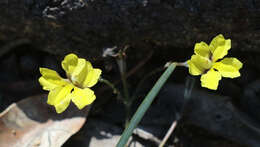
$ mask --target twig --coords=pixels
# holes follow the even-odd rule
[[[155,136],[151,133],[146,131],[141,128],[137,127],[135,130],[134,128],[133,135],[135,135],[145,140],[148,140],[156,144],[157,145],[159,145],[161,141],[160,139]]]
[[[173,121],[173,122],[167,133],[164,137],[162,141],[159,146],[159,147],[163,147],[167,141],[168,139],[169,138],[176,127],[177,123],[177,120]]]

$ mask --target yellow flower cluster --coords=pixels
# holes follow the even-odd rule
[[[239,69],[241,69],[243,64],[237,59],[232,57],[226,58],[220,61],[217,61],[227,55],[228,51],[231,47],[231,40],[229,39],[225,39],[221,34],[212,39],[210,45],[208,45],[204,42],[196,43],[194,49],[195,55],[192,56],[190,60],[188,60],[189,72],[192,75],[201,75],[201,83],[202,87],[205,87],[214,90],[216,90],[218,86],[219,81],[222,77],[233,78],[239,77],[240,75]]]
[[[57,113],[61,113],[66,110],[69,105],[71,101],[80,109],[81,109],[90,104],[94,101],[96,97],[94,93],[90,88],[95,85],[98,81],[102,71],[96,68],[93,68],[90,62],[82,58],[78,58],[75,54],[68,54],[62,62],[62,68],[66,71],[67,79],[61,78],[56,71],[45,68],[40,68],[40,72],[42,76],[39,79],[40,84],[42,85],[43,89],[49,91],[47,103],[55,107]],[[186,62],[189,68],[189,73],[196,76],[201,74],[201,86],[209,89],[216,90],[218,87],[219,81],[223,77],[231,78],[235,78],[241,76],[239,71],[243,65],[238,59],[230,57],[222,59],[225,55],[226,56],[231,47],[231,39],[226,39],[220,34],[214,38],[209,45],[204,42],[196,43],[194,50],[195,55],[192,55],[191,59]]]
[[[81,109],[90,104],[94,101],[96,97],[94,93],[90,88],[96,84],[101,74],[101,69],[93,68],[90,62],[82,58],[78,58],[75,54],[68,54],[62,62],[62,67],[65,71],[68,79],[62,79],[56,71],[45,68],[40,68],[40,72],[42,76],[39,79],[39,81],[42,86],[44,90],[50,91],[48,95],[48,99],[47,103],[55,107],[57,113],[61,113],[66,110],[69,105],[71,100],[79,109]]]

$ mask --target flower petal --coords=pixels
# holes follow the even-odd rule
[[[215,63],[213,66],[213,68],[218,70],[221,74],[224,77],[235,78],[240,76],[240,74],[239,69],[242,68],[243,65],[238,59],[234,58],[225,58],[219,62]]]
[[[72,54],[68,54],[67,57],[66,55],[63,61],[62,62],[62,67],[65,71],[68,77],[69,76],[70,76],[74,70],[74,69],[77,65],[78,63],[78,59],[77,55],[70,53]]]
[[[86,78],[88,74],[93,68],[90,62],[89,62],[82,58],[79,58],[78,61],[78,63],[76,67],[75,67],[73,72],[71,76],[71,79],[73,83],[78,85],[82,86],[84,81]]]
[[[85,106],[90,104],[94,101],[96,97],[94,93],[91,89],[87,88],[83,89],[75,87],[73,92],[72,93],[72,100],[75,105],[80,109],[84,108]]]
[[[54,105],[55,108],[57,113],[60,113],[64,111],[69,105],[71,98],[70,94],[72,89],[73,89],[74,86],[71,84],[67,84],[67,85],[62,87],[58,87],[54,89],[49,92],[48,99],[47,103],[50,105]]]
[[[211,42],[209,47],[212,54],[212,60],[213,62],[218,61],[216,60],[223,58],[226,54],[227,56],[228,51],[231,47],[231,40],[229,39],[226,40],[222,34],[221,34],[217,36],[211,41]]]
[[[199,55],[193,55],[189,61],[187,63],[189,66],[189,73],[192,75],[200,75],[206,71],[207,69],[211,68],[212,64],[210,60],[207,58],[203,57]]]
[[[98,81],[102,71],[100,69],[96,68],[92,69],[92,70],[88,72],[87,76],[83,83],[83,87],[91,87],[95,85]]]
[[[67,84],[67,83],[64,79],[60,77],[58,73],[56,71],[45,68],[40,68],[40,72],[42,75],[43,76],[39,78],[39,82],[43,87],[44,90],[51,90],[57,87],[62,86]]]
[[[211,53],[208,45],[204,42],[199,42],[201,43],[196,43],[194,49],[195,54],[208,58],[209,58],[209,57]]]
[[[54,106],[57,113],[61,113],[65,111],[69,105],[71,100],[71,94],[69,94],[63,98],[60,102],[55,105]]]
[[[218,86],[219,80],[221,80],[221,74],[219,72],[215,71],[212,69],[210,70],[206,73],[207,74],[202,75],[200,81],[201,79],[201,83],[202,87],[205,87],[209,89],[216,90]]]

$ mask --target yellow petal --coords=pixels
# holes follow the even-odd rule
[[[221,34],[217,36],[211,41],[209,48],[210,46],[210,50],[212,54],[212,60],[213,62],[218,61],[216,60],[223,58],[226,54],[227,56],[228,51],[231,47],[231,40],[229,39],[226,40],[222,34]]]
[[[39,82],[43,87],[44,90],[51,90],[59,86],[62,86],[67,84],[67,83],[64,79],[60,77],[56,71],[45,68],[40,68],[40,72],[42,75],[43,76],[39,78]]]
[[[62,67],[66,72],[67,75],[70,76],[74,70],[75,66],[76,67],[78,63],[78,57],[74,54],[67,54],[69,55],[65,56],[64,60],[62,62]]]
[[[57,87],[49,92],[48,99],[47,103],[50,105],[54,105],[56,104],[63,98],[67,95],[70,94],[71,90],[73,89],[73,85],[72,84],[68,84],[65,86]]]
[[[69,94],[63,98],[60,102],[55,105],[54,106],[57,113],[61,113],[65,111],[69,105],[71,100],[71,94]]]
[[[95,68],[91,70],[87,75],[86,79],[84,80],[83,87],[91,87],[95,85],[98,81],[102,71],[99,69]]]
[[[189,66],[189,73],[192,75],[200,75],[204,73],[207,69],[211,68],[212,64],[210,60],[207,58],[203,57],[199,55],[193,55],[189,61],[187,63]]]
[[[78,85],[82,86],[84,81],[86,78],[88,74],[93,68],[90,62],[89,62],[82,58],[79,58],[78,61],[78,63],[73,72],[71,76],[71,79],[73,83]]]
[[[219,46],[223,46],[221,45],[225,44],[225,39],[223,35],[221,34],[219,34],[219,35],[213,38],[209,46],[211,53],[214,53],[215,49]]]
[[[62,87],[58,87],[54,89],[49,92],[48,99],[47,103],[50,105],[54,105],[55,109],[56,109],[57,113],[60,113],[64,111],[69,105],[71,97],[70,95],[71,91],[72,90],[74,86],[71,84],[67,84],[67,85]]]
[[[209,89],[216,90],[218,86],[219,80],[221,80],[221,74],[219,72],[215,71],[212,69],[210,70],[205,74],[202,75],[200,81],[201,79],[201,83],[202,87],[205,87]]]
[[[209,58],[210,54],[211,54],[210,51],[209,46],[204,42],[199,42],[201,43],[196,43],[194,48],[195,54],[208,58]]]
[[[224,77],[235,78],[240,76],[240,74],[239,69],[242,68],[243,65],[238,59],[234,58],[225,58],[219,62],[218,62],[213,65],[213,68],[217,69],[221,74]]]
[[[85,106],[90,104],[95,100],[96,96],[95,96],[93,91],[91,89],[87,88],[83,89],[75,87],[73,92],[72,93],[72,102],[80,109],[84,108]]]

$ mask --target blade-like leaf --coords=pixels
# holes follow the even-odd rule
[[[138,108],[136,112],[132,118],[128,126],[124,131],[117,145],[117,147],[124,147],[127,142],[133,131],[136,127],[143,117],[145,113],[150,106],[154,99],[157,95],[160,90],[166,81],[174,70],[176,66],[177,65],[173,63],[171,64],[170,64],[165,72],[164,72],[144,99],[140,106]]]

